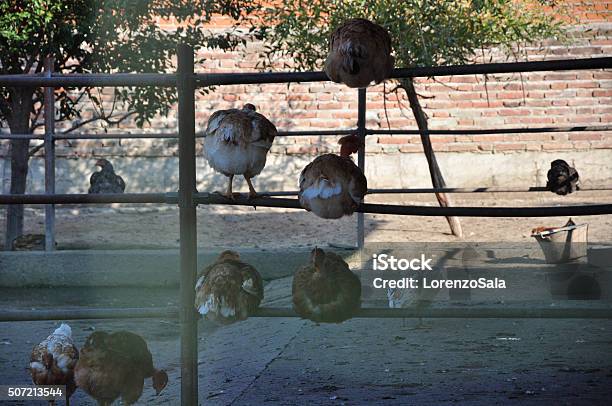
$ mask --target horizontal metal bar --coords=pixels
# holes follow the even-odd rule
[[[510,318],[514,319],[529,318],[585,319],[612,319],[612,308],[572,308],[556,307],[552,308],[506,307],[446,307],[430,308],[404,308],[400,309],[380,308],[361,308],[353,318]],[[48,310],[44,309],[24,310],[0,310],[0,322],[63,320],[123,319],[178,318],[178,309],[174,307],[155,307],[147,308],[61,309]],[[284,307],[263,307],[256,310],[250,317],[281,317],[294,318],[298,316],[292,308]]]
[[[612,131],[612,126],[604,125],[602,126],[581,126],[559,127],[516,128],[496,129],[430,130],[430,135],[470,135],[493,134],[513,134],[536,133],[559,132],[581,132],[586,131],[590,132],[607,131]],[[178,138],[178,133],[126,133],[122,134],[94,133],[75,133],[73,134],[55,134],[53,139],[135,139]],[[278,131],[278,136],[325,136],[348,135],[355,133],[356,129],[343,129],[340,130]],[[410,130],[398,129],[394,130],[370,129],[366,129],[366,135],[388,135],[392,134],[419,135],[418,129]],[[45,134],[0,134],[0,139],[43,139]],[[203,138],[204,134],[196,134],[196,138]]]
[[[449,187],[441,188],[400,188],[378,189],[368,189],[367,195],[380,194],[411,194],[434,193],[504,193],[527,192],[549,192],[549,189],[543,186],[528,187],[530,188],[518,187],[488,187],[466,188],[453,188]],[[260,196],[270,197],[277,196],[294,196],[298,195],[298,191],[266,191],[262,192],[258,192]],[[601,187],[581,187],[579,191],[608,191],[612,190],[612,186],[605,186]]]
[[[476,217],[542,217],[565,216],[592,215],[612,214],[612,204],[533,207],[451,207],[394,205],[384,204],[370,204],[364,203],[357,208],[357,212],[381,214],[427,216],[453,216]],[[231,199],[216,193],[198,193],[195,198],[196,203],[205,204],[240,205],[258,207],[267,207],[301,209],[298,199],[261,197],[250,199],[244,195]]]
[[[424,77],[478,74],[494,74],[524,72],[590,69],[603,69],[612,67],[612,56],[602,58],[593,58],[528,62],[459,65],[453,66],[427,67],[421,67],[394,69],[390,77],[395,78]],[[316,82],[329,80],[325,72],[265,72],[263,73],[252,73],[196,74],[196,84],[202,86],[240,84],[279,83],[302,82]]]
[[[520,72],[569,70],[594,69],[606,69],[612,67],[612,56],[601,58],[592,58],[527,62],[457,65],[453,66],[421,67],[394,69],[390,78],[424,77],[458,75],[515,73]],[[50,77],[45,77],[41,74],[15,75],[0,75],[0,86],[67,87],[120,86],[176,86],[176,74],[132,73],[116,73],[114,74],[54,74]],[[254,72],[252,73],[208,73],[194,75],[198,86],[239,84],[283,83],[298,82],[316,82],[329,80],[324,72]]]
[[[565,308],[561,307],[551,308],[500,307],[496,308],[484,308],[454,307],[434,308],[429,307],[420,309],[414,308],[389,309],[385,308],[362,308],[353,318],[510,318],[514,319],[527,318],[586,319],[612,319],[612,308]],[[291,308],[259,308],[252,317],[298,317]]]
[[[177,204],[177,193],[126,193],[124,194],[56,194],[52,195],[46,194],[25,194],[21,195],[15,194],[0,194],[0,204],[30,204],[34,205],[39,204],[97,204],[120,203],[154,203]]]
[[[176,86],[176,75],[172,74],[140,73],[121,73],[105,74],[95,73],[93,74],[54,74],[50,77],[46,77],[41,74],[32,74],[0,75],[0,86],[19,87],[17,86],[46,87],[94,87],[98,86],[102,87],[107,86],[112,87],[131,86],[151,86],[172,87]]]
[[[560,132],[580,132],[587,131],[591,132],[604,131],[612,131],[612,126],[608,125],[603,125],[601,126],[580,126],[558,127],[514,128],[488,129],[474,129],[452,130],[429,130],[430,135],[475,135],[498,134],[514,134],[537,133]],[[411,130],[392,130],[378,130],[375,129],[371,130],[366,130],[368,135],[380,135],[395,134],[416,135],[420,134],[418,129]]]
[[[178,311],[175,307],[161,308],[156,306],[151,308],[115,308],[93,309],[83,309],[79,308],[73,309],[58,309],[48,310],[44,309],[24,310],[0,310],[0,322],[25,321],[65,320],[104,319],[120,319],[143,318],[178,318]]]
[[[612,214],[612,204],[581,205],[531,207],[452,207],[391,205],[387,204],[362,204],[358,207],[357,212],[381,214],[432,216],[500,217],[543,217]],[[26,194],[22,195],[0,194],[0,204],[97,204],[120,203],[150,203],[177,204],[178,200],[176,193],[151,193],[129,194]],[[196,204],[240,205],[245,206],[302,209],[297,199],[262,197],[250,199],[246,196],[238,196],[231,200],[217,193],[197,193],[194,199]]]

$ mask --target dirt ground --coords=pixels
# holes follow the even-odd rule
[[[300,319],[255,318],[223,328],[199,322],[199,404],[216,405],[457,405],[608,405],[612,392],[612,320],[473,319],[446,319],[414,320],[388,319],[353,319],[338,325],[319,325]],[[205,206],[198,208],[198,245],[203,248],[250,247],[272,248],[354,244],[356,217],[329,222],[304,211],[243,207]],[[60,207],[57,211],[58,249],[90,249],[165,248],[178,246],[178,210],[173,207]],[[52,308],[178,306],[177,289],[79,288],[0,289],[0,309],[39,309]],[[95,330],[132,330],[147,339],[157,365],[168,371],[170,382],[160,396],[155,396],[149,380],[138,405],[179,405],[180,388],[179,326],[176,320],[69,320],[78,346]],[[0,385],[29,384],[29,375],[25,368],[32,346],[51,332],[58,322],[0,323]],[[455,242],[444,219],[433,217],[366,215],[366,242]],[[462,218],[466,241],[529,242],[531,229],[539,225],[563,225],[568,218],[496,219]],[[526,195],[455,195],[455,205],[503,206],[612,203],[612,194],[584,193],[564,198],[538,193]],[[585,216],[573,220],[589,223],[589,241],[609,245],[612,240],[612,216]],[[266,286],[264,305],[290,307],[291,277],[270,281]],[[534,294],[535,286],[526,281],[515,302],[530,306],[603,306],[589,301],[552,302]],[[44,221],[42,210],[27,209],[26,233],[41,233]],[[368,198],[370,202],[435,204],[434,200],[404,197]],[[73,405],[94,405],[80,389],[73,397]],[[507,305],[503,296],[492,293],[495,307]],[[29,405],[36,402],[5,402],[0,404]],[[453,303],[460,306],[478,306],[482,303]],[[4,226],[1,212],[0,228]]]
[[[356,216],[335,220],[324,220],[302,210],[221,206],[200,206],[198,210],[198,246],[222,248],[229,247],[275,248],[334,245],[354,245],[356,240]],[[159,248],[178,247],[179,240],[178,208],[169,206],[143,205],[139,206],[117,205],[113,207],[105,206],[90,207],[61,206],[57,208],[56,235],[59,249],[86,249]],[[430,217],[365,214],[366,242],[449,242],[458,240],[450,234],[445,218]],[[489,218],[463,217],[461,221],[466,241],[494,242],[505,241],[525,241],[529,239],[531,229],[537,226],[559,226],[565,224],[568,218]],[[456,206],[549,206],[569,204],[599,204],[612,202],[612,192],[580,192],[563,197],[549,193],[498,194],[453,194],[453,201]],[[586,216],[573,218],[577,223],[589,223],[589,242],[612,243],[612,216]],[[434,196],[410,195],[368,196],[366,202],[421,205],[435,205]],[[26,233],[44,233],[44,210],[28,208],[25,221]],[[4,229],[5,216],[2,209],[0,213],[0,229]]]

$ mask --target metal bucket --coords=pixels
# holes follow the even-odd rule
[[[576,224],[570,219],[565,226],[557,228],[547,228],[542,231],[534,232],[531,234],[538,242],[544,254],[546,263],[553,264],[565,263],[587,257],[588,228],[588,224]]]

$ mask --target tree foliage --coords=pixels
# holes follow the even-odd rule
[[[191,45],[196,51],[205,47],[230,49],[244,41],[233,30],[217,33],[206,30],[203,26],[215,15],[229,16],[237,25],[255,6],[252,0],[1,0],[0,4],[0,74],[40,73],[43,69],[45,56],[55,57],[54,71],[61,73],[87,73],[138,72],[161,73],[174,69],[173,58],[177,43],[183,42]],[[73,130],[93,121],[102,120],[108,124],[117,124],[131,116],[140,127],[158,114],[166,115],[176,99],[175,88],[145,87],[113,88],[113,101],[110,107],[99,97],[98,89],[84,88],[76,89],[60,88],[56,90],[56,121],[73,120],[79,122],[68,129]],[[43,103],[43,89],[24,87],[0,87],[0,127],[8,126],[12,133],[30,133],[42,124],[40,119]],[[29,140],[15,139],[11,141],[11,194],[25,193],[29,157],[36,149],[29,150]],[[12,240],[23,233],[23,205],[10,205],[7,211],[7,227],[5,247],[10,249]],[[96,111],[93,117],[82,119],[81,110],[88,98]]]
[[[267,41],[263,60],[264,66],[272,66],[280,57],[290,61],[288,65],[295,69],[320,69],[327,52],[327,40],[331,32],[346,19],[359,17],[369,19],[385,27],[392,37],[393,48],[397,67],[450,65],[471,62],[480,51],[493,47],[507,47],[546,38],[561,36],[563,32],[561,22],[548,13],[541,3],[531,0],[378,0],[324,1],[280,0],[272,7],[268,7],[254,29]]]
[[[173,57],[177,42],[187,42],[197,50],[205,47],[231,49],[243,40],[231,30],[221,33],[212,33],[202,27],[216,14],[228,15],[237,22],[254,8],[251,0],[228,0],[222,1],[196,0],[9,0],[0,3],[0,74],[42,72],[44,56],[50,55],[56,58],[55,71],[63,73],[165,72],[173,69]],[[126,110],[134,113],[138,124],[143,124],[159,113],[164,114],[175,100],[175,90],[170,88],[139,87],[131,89],[115,89],[116,100],[126,104]],[[78,102],[83,95],[71,94],[64,89],[57,94],[60,120],[78,118],[80,114]],[[7,121],[11,116],[11,89],[0,88],[0,121]],[[100,105],[97,95],[89,89],[82,89],[87,92],[93,102]],[[166,21],[177,24],[176,28],[167,29],[159,23]],[[36,90],[34,105],[42,100],[42,93]]]

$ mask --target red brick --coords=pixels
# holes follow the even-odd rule
[[[542,145],[542,149],[545,150],[560,150],[573,149],[573,144],[571,143],[555,142],[551,142],[553,143],[543,143]]]
[[[502,143],[498,144],[495,144],[494,147],[495,151],[521,151],[526,149],[526,144],[524,143]]]
[[[379,137],[378,139],[378,143],[383,144],[394,145],[405,144],[410,143],[410,138],[408,137],[402,137],[396,136],[394,137]]]
[[[448,151],[451,152],[474,152],[478,151],[478,147],[474,144],[470,144],[466,143],[467,144],[449,144],[448,147]]]
[[[576,141],[598,141],[602,139],[601,134],[585,133],[572,133],[574,134],[569,134],[569,140]]]
[[[552,140],[552,135],[544,133],[528,133],[526,134],[520,134],[518,137],[519,140],[524,141],[548,141]]]

